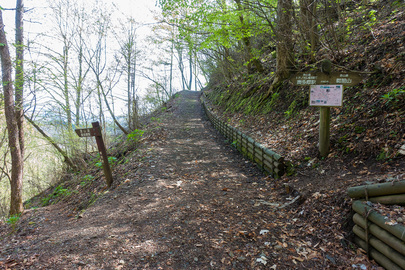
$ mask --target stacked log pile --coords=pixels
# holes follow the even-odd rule
[[[348,193],[350,197],[357,200],[353,202],[353,209],[355,212],[353,219],[355,226],[352,228],[355,235],[355,243],[367,252],[368,256],[372,258],[382,266],[387,269],[405,269],[405,227],[400,224],[395,224],[395,222],[390,222],[387,217],[382,215],[372,207],[374,202],[389,205],[405,205],[405,181],[392,182],[354,187],[348,189]]]

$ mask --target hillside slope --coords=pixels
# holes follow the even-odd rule
[[[325,55],[318,59],[328,58],[332,59],[334,71],[352,70],[360,73],[363,78],[362,82],[354,87],[345,87],[344,94],[343,107],[331,108],[331,151],[326,159],[320,158],[318,153],[319,107],[308,107],[309,87],[295,86],[288,80],[266,100],[262,100],[272,81],[271,74],[251,75],[242,74],[230,84],[219,83],[211,85],[205,91],[217,113],[225,121],[238,128],[267,147],[274,150],[291,162],[294,170],[291,174],[301,176],[300,180],[294,179],[302,190],[316,191],[320,189],[329,190],[337,183],[336,179],[345,178],[362,177],[364,181],[385,179],[384,175],[403,178],[405,163],[401,148],[405,148],[405,25],[405,14],[403,10],[385,18],[374,25],[372,29],[361,30],[346,48],[342,48],[343,54]],[[274,60],[270,60],[269,66],[275,66]],[[317,177],[312,176],[314,167]],[[340,186],[350,185],[350,181]]]

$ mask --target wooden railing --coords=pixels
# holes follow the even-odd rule
[[[368,255],[374,259],[382,266],[386,269],[405,269],[405,227],[401,224],[395,224],[396,222],[391,221],[372,208],[369,202],[393,205],[399,204],[401,205],[405,204],[405,181],[381,183],[348,188],[348,195],[352,198],[357,200],[353,202],[352,208],[355,212],[353,218],[354,224],[353,231],[355,235],[354,241],[359,246],[366,251]]]
[[[271,150],[266,148],[256,141],[228,124],[222,121],[216,116],[212,112],[208,107],[203,96],[201,100],[203,107],[208,118],[214,126],[222,135],[245,156],[256,163],[265,171],[274,177],[277,178],[281,177],[285,172],[286,168],[284,158],[275,152]]]

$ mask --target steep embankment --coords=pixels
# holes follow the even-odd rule
[[[359,72],[363,78],[362,82],[354,87],[345,87],[344,94],[343,107],[331,109],[331,152],[325,160],[318,157],[319,108],[308,107],[309,87],[295,86],[288,80],[266,100],[261,99],[268,90],[272,80],[272,67],[269,74],[252,75],[242,74],[234,81],[209,86],[206,91],[217,113],[227,122],[243,131],[267,147],[274,150],[292,162],[299,179],[294,178],[295,186],[301,188],[303,192],[314,192],[334,188],[346,188],[352,178],[360,177],[364,180],[380,180],[392,177],[403,177],[405,164],[404,156],[399,149],[405,148],[405,58],[405,14],[403,10],[381,19],[369,28],[356,30],[357,34],[338,52],[322,51],[322,58],[316,59],[331,58],[334,71],[345,71],[350,70]],[[275,60],[270,58],[268,66],[275,67]],[[314,66],[307,66],[303,71],[309,71]]]
[[[0,267],[16,269],[222,269],[303,269],[350,268],[352,264],[370,264],[362,254],[358,254],[345,243],[341,222],[350,211],[328,193],[315,193],[302,204],[288,204],[299,193],[283,185],[283,180],[276,181],[267,177],[228,146],[204,118],[198,99],[200,92],[181,92],[178,97],[168,103],[165,112],[155,115],[146,129],[145,138],[137,151],[127,151],[122,163],[114,168],[114,185],[111,190],[102,191],[102,176],[97,186],[95,178],[86,191],[99,191],[97,200],[93,200],[83,210],[83,203],[79,200],[85,193],[80,184],[72,185],[73,178],[61,184],[70,191],[69,195],[58,203],[43,207],[29,209],[15,226],[1,225],[0,238]]]

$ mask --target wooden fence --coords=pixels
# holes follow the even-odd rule
[[[348,195],[352,198],[357,200],[353,202],[352,208],[355,212],[353,219],[355,226],[352,228],[355,235],[355,243],[365,250],[366,250],[368,255],[374,259],[382,266],[386,269],[405,269],[405,227],[400,224],[390,223],[388,219],[376,211],[365,201],[387,204],[405,204],[405,181],[392,182],[354,187],[348,189]]]
[[[277,178],[281,177],[285,172],[286,168],[284,158],[278,154],[273,151],[266,148],[248,136],[242,133],[235,128],[222,121],[212,113],[207,106],[203,97],[202,99],[202,104],[206,114],[208,118],[214,126],[222,135],[245,156],[251,160],[256,163],[265,171],[274,177]]]

